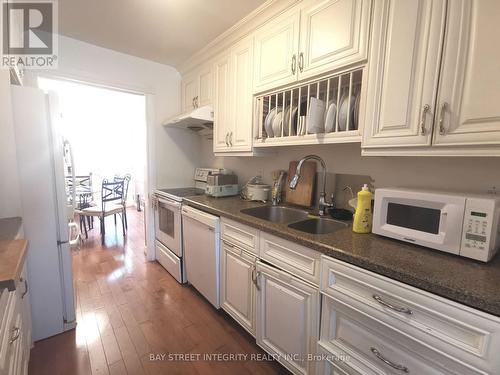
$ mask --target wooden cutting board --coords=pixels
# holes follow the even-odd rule
[[[312,207],[316,176],[316,162],[312,161],[308,161],[304,162],[301,169],[301,174],[296,189],[292,190],[289,185],[291,180],[295,175],[295,173],[298,163],[297,161],[290,161],[286,189],[286,202],[292,204],[309,207]]]

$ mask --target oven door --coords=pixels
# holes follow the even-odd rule
[[[182,257],[182,239],[181,216],[181,203],[172,200],[160,198],[158,196],[155,213],[155,231],[156,239],[159,241],[171,251],[179,257]]]
[[[461,238],[465,205],[465,197],[457,195],[450,194],[389,189],[376,189],[375,198],[373,228],[374,233],[386,236],[451,253],[458,254],[460,249]]]

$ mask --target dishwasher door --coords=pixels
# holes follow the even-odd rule
[[[184,253],[187,281],[197,289],[217,310],[220,306],[219,286],[220,288],[220,218],[190,207],[184,205],[182,209]]]

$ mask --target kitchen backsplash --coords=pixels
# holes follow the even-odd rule
[[[309,154],[317,154],[325,160],[329,174],[346,174],[370,176],[373,180],[373,186],[377,188],[390,186],[423,188],[428,189],[441,189],[485,193],[494,190],[500,190],[500,160],[496,158],[470,157],[361,157],[359,144],[345,144],[284,147],[269,155],[258,157],[214,157],[212,147],[212,141],[204,140],[202,144],[203,151],[201,159],[203,166],[223,167],[232,170],[238,174],[240,184],[244,183],[250,178],[258,174],[262,174],[264,181],[270,184],[272,171],[278,169],[288,170],[288,163],[292,160],[298,160],[302,157]]]

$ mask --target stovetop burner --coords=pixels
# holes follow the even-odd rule
[[[205,193],[203,189],[198,188],[194,187],[187,187],[183,188],[176,188],[158,189],[157,192],[162,195],[164,195],[176,200],[181,200],[185,197],[202,195]]]

